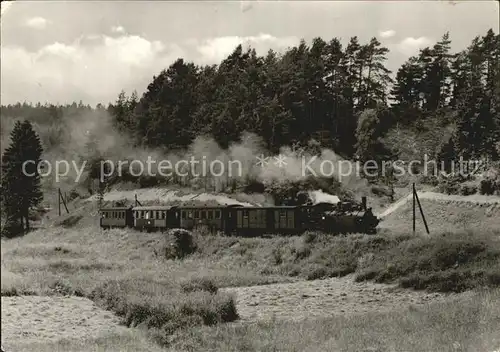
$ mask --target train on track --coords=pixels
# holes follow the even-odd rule
[[[100,209],[100,226],[105,229],[130,227],[142,231],[162,231],[174,228],[180,228],[190,230],[201,227],[213,232],[221,232],[230,235],[297,234],[312,230],[333,233],[362,233],[371,234],[375,233],[379,220],[367,206],[365,196],[360,204],[351,202],[340,202],[336,204],[326,203],[292,206],[251,207],[238,205],[204,206],[164,206],[108,207]]]

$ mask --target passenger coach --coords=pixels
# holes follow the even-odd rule
[[[178,207],[172,206],[141,206],[133,208],[134,220],[133,226],[137,229],[151,231],[157,229],[163,229],[179,227],[180,223],[179,211]]]
[[[123,227],[130,227],[134,226],[134,220],[132,211],[132,207],[112,207],[100,209],[100,225],[102,228]]]

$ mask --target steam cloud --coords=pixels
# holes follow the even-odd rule
[[[212,138],[201,136],[195,139],[191,146],[185,151],[166,152],[158,149],[135,148],[130,137],[121,133],[113,126],[111,116],[104,110],[90,111],[89,112],[74,116],[64,116],[61,124],[54,125],[33,124],[40,136],[45,150],[42,158],[54,163],[58,160],[74,161],[80,165],[91,157],[91,153],[96,152],[104,158],[112,161],[117,165],[120,160],[138,160],[145,164],[148,159],[157,161],[168,160],[173,164],[180,160],[190,160],[191,156],[198,160],[204,160],[208,163],[218,160],[227,165],[228,161],[237,160],[241,165],[241,174],[233,173],[230,178],[227,171],[221,176],[210,175],[195,177],[191,175],[183,177],[173,174],[170,182],[193,188],[202,188],[222,192],[233,182],[245,184],[252,180],[267,184],[302,180],[307,176],[304,172],[304,161],[314,160],[308,166],[318,174],[324,174],[324,163],[341,167],[334,172],[334,177],[340,173],[344,176],[340,180],[346,188],[353,189],[365,186],[365,182],[354,172],[355,168],[353,163],[343,159],[330,149],[322,149],[319,155],[313,155],[301,150],[295,150],[288,146],[281,147],[280,153],[286,163],[283,167],[279,167],[265,149],[261,137],[251,133],[244,133],[239,143],[235,143],[224,151]],[[339,199],[334,196],[318,191],[309,195],[315,202],[326,201],[335,203]],[[12,121],[2,128],[2,150],[9,143],[8,134],[15,124]],[[71,167],[65,180],[73,185],[78,173]],[[268,163],[263,167],[257,164],[257,156],[269,156]],[[55,186],[53,177],[49,177],[44,180],[47,186]],[[151,171],[156,173],[157,163],[152,163]],[[184,171],[189,173],[192,166],[188,166]],[[201,173],[201,169],[195,168],[197,174]],[[252,196],[248,195],[249,201]]]

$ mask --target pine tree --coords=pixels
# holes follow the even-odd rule
[[[24,122],[17,121],[11,133],[11,143],[2,156],[2,178],[1,183],[2,205],[6,221],[5,227],[2,230],[2,235],[9,236],[15,235],[25,230],[29,232],[29,212],[30,208],[37,206],[44,197],[40,188],[40,175],[37,169],[43,151],[41,145],[40,140],[29,121],[25,120]]]

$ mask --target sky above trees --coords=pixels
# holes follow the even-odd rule
[[[305,39],[309,44],[314,37],[320,37],[327,41],[335,37],[347,44],[351,36],[358,36],[363,43],[375,36],[389,49],[387,67],[395,73],[401,64],[421,48],[433,45],[445,32],[450,31],[453,52],[465,49],[474,37],[483,34],[490,28],[498,32],[499,5],[497,1],[465,2],[433,1],[425,2],[365,2],[351,1],[329,2],[192,2],[175,3],[159,2],[17,2],[6,5],[2,3],[1,99],[3,105],[19,101],[63,103],[81,100],[85,103],[93,104],[114,101],[121,90],[143,92],[152,78],[180,57],[200,65],[218,63],[230,54],[239,43],[255,48],[258,54],[263,55],[270,49],[281,52]]]

